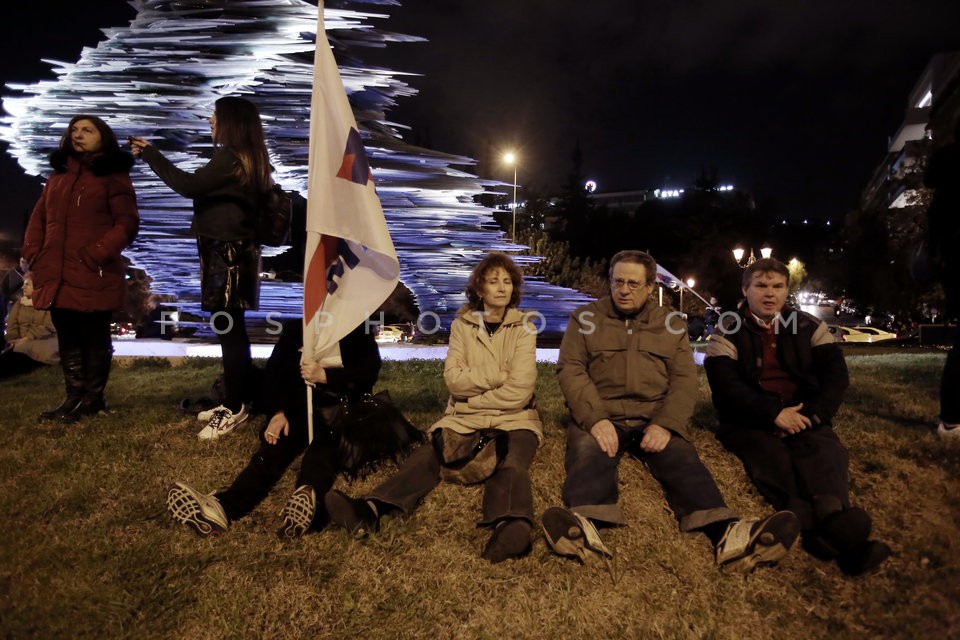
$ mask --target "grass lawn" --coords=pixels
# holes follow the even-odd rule
[[[37,413],[60,402],[63,386],[57,368],[0,383],[6,448],[0,454],[0,513],[4,529],[0,554],[0,635],[6,638],[660,638],[813,639],[960,637],[960,479],[960,443],[942,444],[932,431],[943,353],[847,353],[853,381],[837,430],[851,452],[852,498],[874,516],[875,536],[889,543],[896,554],[875,575],[845,578],[833,564],[819,561],[797,549],[779,567],[744,576],[720,574],[705,536],[680,533],[657,484],[635,460],[621,464],[621,497],[629,526],[602,532],[617,558],[611,565],[584,565],[552,555],[539,535],[529,557],[492,566],[478,557],[489,533],[477,528],[482,489],[441,484],[410,519],[386,519],[379,534],[360,542],[337,529],[285,543],[276,536],[282,507],[295,486],[291,471],[262,505],[219,538],[201,539],[169,519],[164,508],[165,487],[177,478],[209,492],[230,482],[258,445],[253,427],[243,427],[222,442],[199,443],[197,422],[177,409],[179,399],[206,394],[219,363],[206,360],[137,359],[117,364],[108,387],[109,413],[70,427],[36,423]],[[696,445],[732,508],[751,518],[770,513],[738,464],[714,439],[715,417],[701,370],[701,401],[694,416]],[[547,436],[532,469],[536,512],[558,503],[563,472],[563,405],[551,365],[541,365],[538,398]],[[381,383],[415,424],[425,427],[439,417],[445,398],[440,361],[385,362]],[[350,494],[362,494],[393,470],[389,467],[350,486],[338,481]]]

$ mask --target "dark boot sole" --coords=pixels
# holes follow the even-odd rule
[[[351,498],[342,492],[335,489],[324,496],[324,506],[328,513],[331,523],[346,529],[354,537],[361,538],[377,531],[378,527],[377,521],[372,518],[373,513],[361,513],[362,509],[369,508],[362,501]]]
[[[91,403],[82,401],[70,411],[64,414],[60,419],[61,422],[70,424],[75,423],[87,416],[93,416],[98,414],[106,409],[105,404],[99,400]]]
[[[74,401],[65,400],[61,405],[51,410],[43,412],[38,416],[38,422],[53,421],[62,421],[66,415],[76,410],[79,405],[81,404],[82,400],[78,399]]]
[[[528,555],[532,548],[531,537],[532,528],[529,522],[521,519],[515,519],[497,527],[492,534],[481,555],[482,558],[494,564],[510,559],[516,559]]]

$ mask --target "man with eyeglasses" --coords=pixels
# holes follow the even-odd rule
[[[761,520],[743,520],[726,505],[713,478],[700,459],[687,431],[698,393],[697,375],[685,324],[650,299],[658,268],[649,253],[629,250],[613,255],[609,272],[611,294],[574,311],[561,344],[557,367],[560,386],[571,414],[567,428],[566,475],[561,497],[568,508],[552,507],[543,512],[542,524],[548,543],[558,554],[583,560],[612,555],[602,541],[595,525],[612,526],[624,524],[618,493],[618,465],[625,452],[645,463],[661,486],[682,532],[702,531],[714,544],[716,561],[722,568],[746,573],[761,565],[774,565],[786,555],[800,534],[797,516],[785,510]]]
[[[787,305],[789,272],[786,265],[769,257],[753,262],[743,273],[741,285],[746,301],[737,313],[725,314],[708,344],[705,366],[720,424],[717,439],[742,461],[753,483],[772,506],[795,512],[801,524],[803,546],[816,557],[835,560],[842,572],[857,576],[877,568],[892,552],[885,543],[870,539],[872,520],[865,510],[851,505],[849,493],[849,454],[832,427],[832,419],[841,406],[849,381],[844,355],[824,321]]]

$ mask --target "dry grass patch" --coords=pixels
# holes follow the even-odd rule
[[[877,537],[889,542],[896,554],[876,575],[847,579],[833,566],[796,551],[780,567],[744,577],[720,574],[704,536],[680,533],[657,484],[637,461],[623,460],[620,491],[629,526],[601,532],[616,555],[614,563],[582,566],[549,553],[541,536],[527,558],[492,566],[478,557],[489,532],[477,528],[482,489],[441,484],[411,518],[387,518],[380,533],[360,542],[339,530],[328,530],[289,544],[278,539],[279,514],[295,482],[292,470],[258,509],[218,539],[200,539],[169,521],[163,508],[164,488],[177,478],[209,491],[229,483],[258,446],[252,425],[217,443],[198,443],[196,421],[177,410],[179,399],[207,393],[217,365],[205,360],[134,360],[116,368],[107,391],[112,413],[71,427],[38,425],[36,414],[61,400],[59,373],[47,369],[0,386],[7,446],[0,452],[0,504],[6,529],[0,552],[0,627],[5,637],[375,638],[707,638],[724,639],[915,638],[960,636],[960,560],[956,532],[960,523],[959,446],[944,446],[931,431],[943,354],[879,354],[848,357],[853,383],[837,429],[850,449],[854,499],[874,516]],[[541,365],[537,396],[548,436],[532,467],[536,511],[558,503],[563,470],[565,412],[551,365]],[[714,439],[715,420],[705,379],[701,377],[702,400],[696,410],[695,442],[732,508],[749,517],[770,513],[736,462]],[[386,362],[380,381],[415,424],[425,427],[439,417],[445,398],[440,361]],[[393,471],[390,464],[365,479],[337,485],[360,496]]]

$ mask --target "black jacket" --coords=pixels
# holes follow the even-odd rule
[[[271,416],[280,410],[284,411],[290,421],[306,418],[306,386],[300,374],[300,351],[303,341],[302,320],[296,319],[284,323],[281,335],[271,354],[264,373],[257,411]],[[368,332],[364,322],[339,341],[343,368],[327,369],[327,385],[317,385],[313,392],[315,406],[333,403],[341,395],[346,395],[351,402],[359,400],[364,394],[371,393],[378,376],[381,365],[380,354],[372,332]]]
[[[141,156],[163,182],[177,193],[193,200],[194,215],[190,230],[193,235],[206,237],[222,241],[255,240],[260,195],[255,188],[242,186],[234,173],[239,160],[234,152],[227,148],[219,148],[208,163],[194,172],[185,171],[178,168],[153,146],[149,145],[143,149]]]
[[[739,314],[729,313],[723,315],[717,331],[708,343],[705,367],[714,403],[719,415],[721,431],[743,428],[775,431],[775,419],[784,406],[779,396],[764,390],[759,382],[763,366],[763,347],[761,330],[742,310]],[[829,426],[840,406],[849,383],[849,376],[842,351],[825,323],[811,315],[785,306],[777,326],[777,356],[781,366],[798,387],[793,404],[804,403],[801,413],[811,419],[815,426]]]

